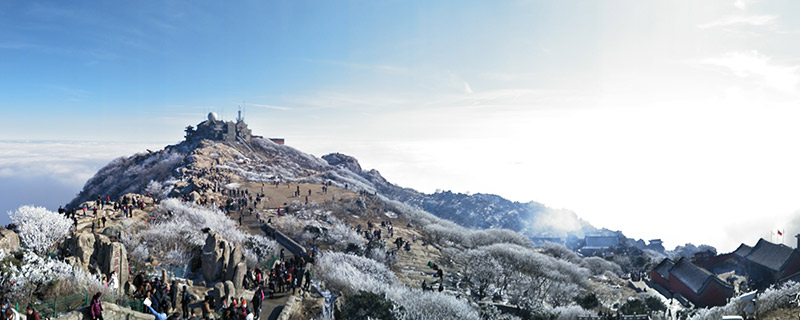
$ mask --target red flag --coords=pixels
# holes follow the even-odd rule
[[[782,236],[782,233],[779,229],[777,232],[779,236]]]

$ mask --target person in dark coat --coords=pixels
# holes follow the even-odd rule
[[[263,287],[259,286],[256,290],[253,297],[252,296],[251,302],[253,307],[254,317],[255,320],[258,320],[260,315],[262,303],[263,300],[266,296],[263,290]]]
[[[189,305],[191,302],[191,295],[189,294],[187,286],[184,285],[183,288],[181,300],[183,314],[184,318],[186,318],[190,317],[189,309]]]
[[[174,279],[170,287],[170,298],[171,306],[176,307],[177,307],[177,299],[179,292],[179,288],[176,281]]]
[[[38,312],[35,310],[31,304],[30,303],[27,307],[26,314],[27,315],[26,318],[28,320],[40,320],[40,316]]]

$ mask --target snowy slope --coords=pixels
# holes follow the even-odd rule
[[[329,154],[319,158],[285,145],[278,145],[267,139],[255,138],[249,143],[229,143],[208,141],[196,142],[183,142],[152,153],[142,153],[112,161],[87,182],[83,190],[70,205],[76,205],[84,201],[93,200],[99,195],[117,198],[129,192],[143,193],[149,181],[162,182],[181,178],[181,168],[191,168],[201,163],[210,163],[216,167],[234,171],[247,180],[268,182],[278,180],[305,183],[318,183],[330,181],[341,187],[378,193],[390,199],[406,203],[463,226],[480,229],[503,228],[521,232],[531,237],[565,237],[569,235],[581,236],[597,230],[570,211],[553,209],[536,202],[521,203],[513,202],[496,195],[441,192],[426,194],[390,183],[376,170],[363,170],[355,158],[337,153]]]

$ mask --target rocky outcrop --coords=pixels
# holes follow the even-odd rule
[[[224,282],[224,285],[226,297],[230,298],[237,297],[237,292],[235,287],[232,281],[229,280]]]
[[[236,289],[239,290],[243,289],[243,282],[247,269],[246,263],[244,262],[240,262],[235,266],[234,270],[235,270],[231,279]]]
[[[127,253],[126,249],[122,243],[116,242],[112,242],[103,250],[105,254],[101,259],[104,273],[105,272],[109,278],[112,272],[116,273],[118,280],[118,285],[121,289],[123,284],[129,280],[129,273]]]
[[[20,240],[18,234],[13,231],[9,230],[2,230],[0,233],[0,249],[3,249],[9,252],[15,251],[19,249],[20,245]]]
[[[102,312],[104,319],[111,320],[154,320],[155,318],[152,314],[138,312],[130,309],[118,306],[118,305],[106,302],[102,302],[103,311]],[[88,306],[76,310],[58,317],[59,320],[87,320],[91,319]]]
[[[241,245],[234,246],[215,232],[211,232],[207,238],[202,252],[201,261],[204,280],[208,283],[230,280],[235,278],[237,266],[243,261],[243,254]]]
[[[120,290],[129,279],[127,251],[122,243],[112,241],[104,235],[88,233],[80,233],[69,238],[65,241],[63,250],[68,256],[65,260],[70,264],[81,268],[87,270],[91,267],[97,266],[104,275],[110,280],[112,272],[116,273]]]
[[[225,287],[223,282],[217,282],[214,286],[212,291],[211,292],[212,297],[214,298],[214,302],[215,306],[221,306],[223,301],[227,296],[225,292]]]
[[[91,264],[91,258],[94,253],[95,247],[95,238],[93,234],[87,233],[81,233],[73,237],[73,252],[72,256],[76,257],[78,261],[84,269]]]

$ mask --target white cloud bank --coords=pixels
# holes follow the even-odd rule
[[[59,206],[68,202],[78,193],[88,179],[103,166],[115,158],[145,151],[149,148],[156,151],[166,144],[152,143],[148,144],[138,143],[63,141],[0,141],[0,213],[4,213],[23,205],[34,205],[43,206],[53,210]],[[10,223],[6,214],[0,214],[0,224]]]

